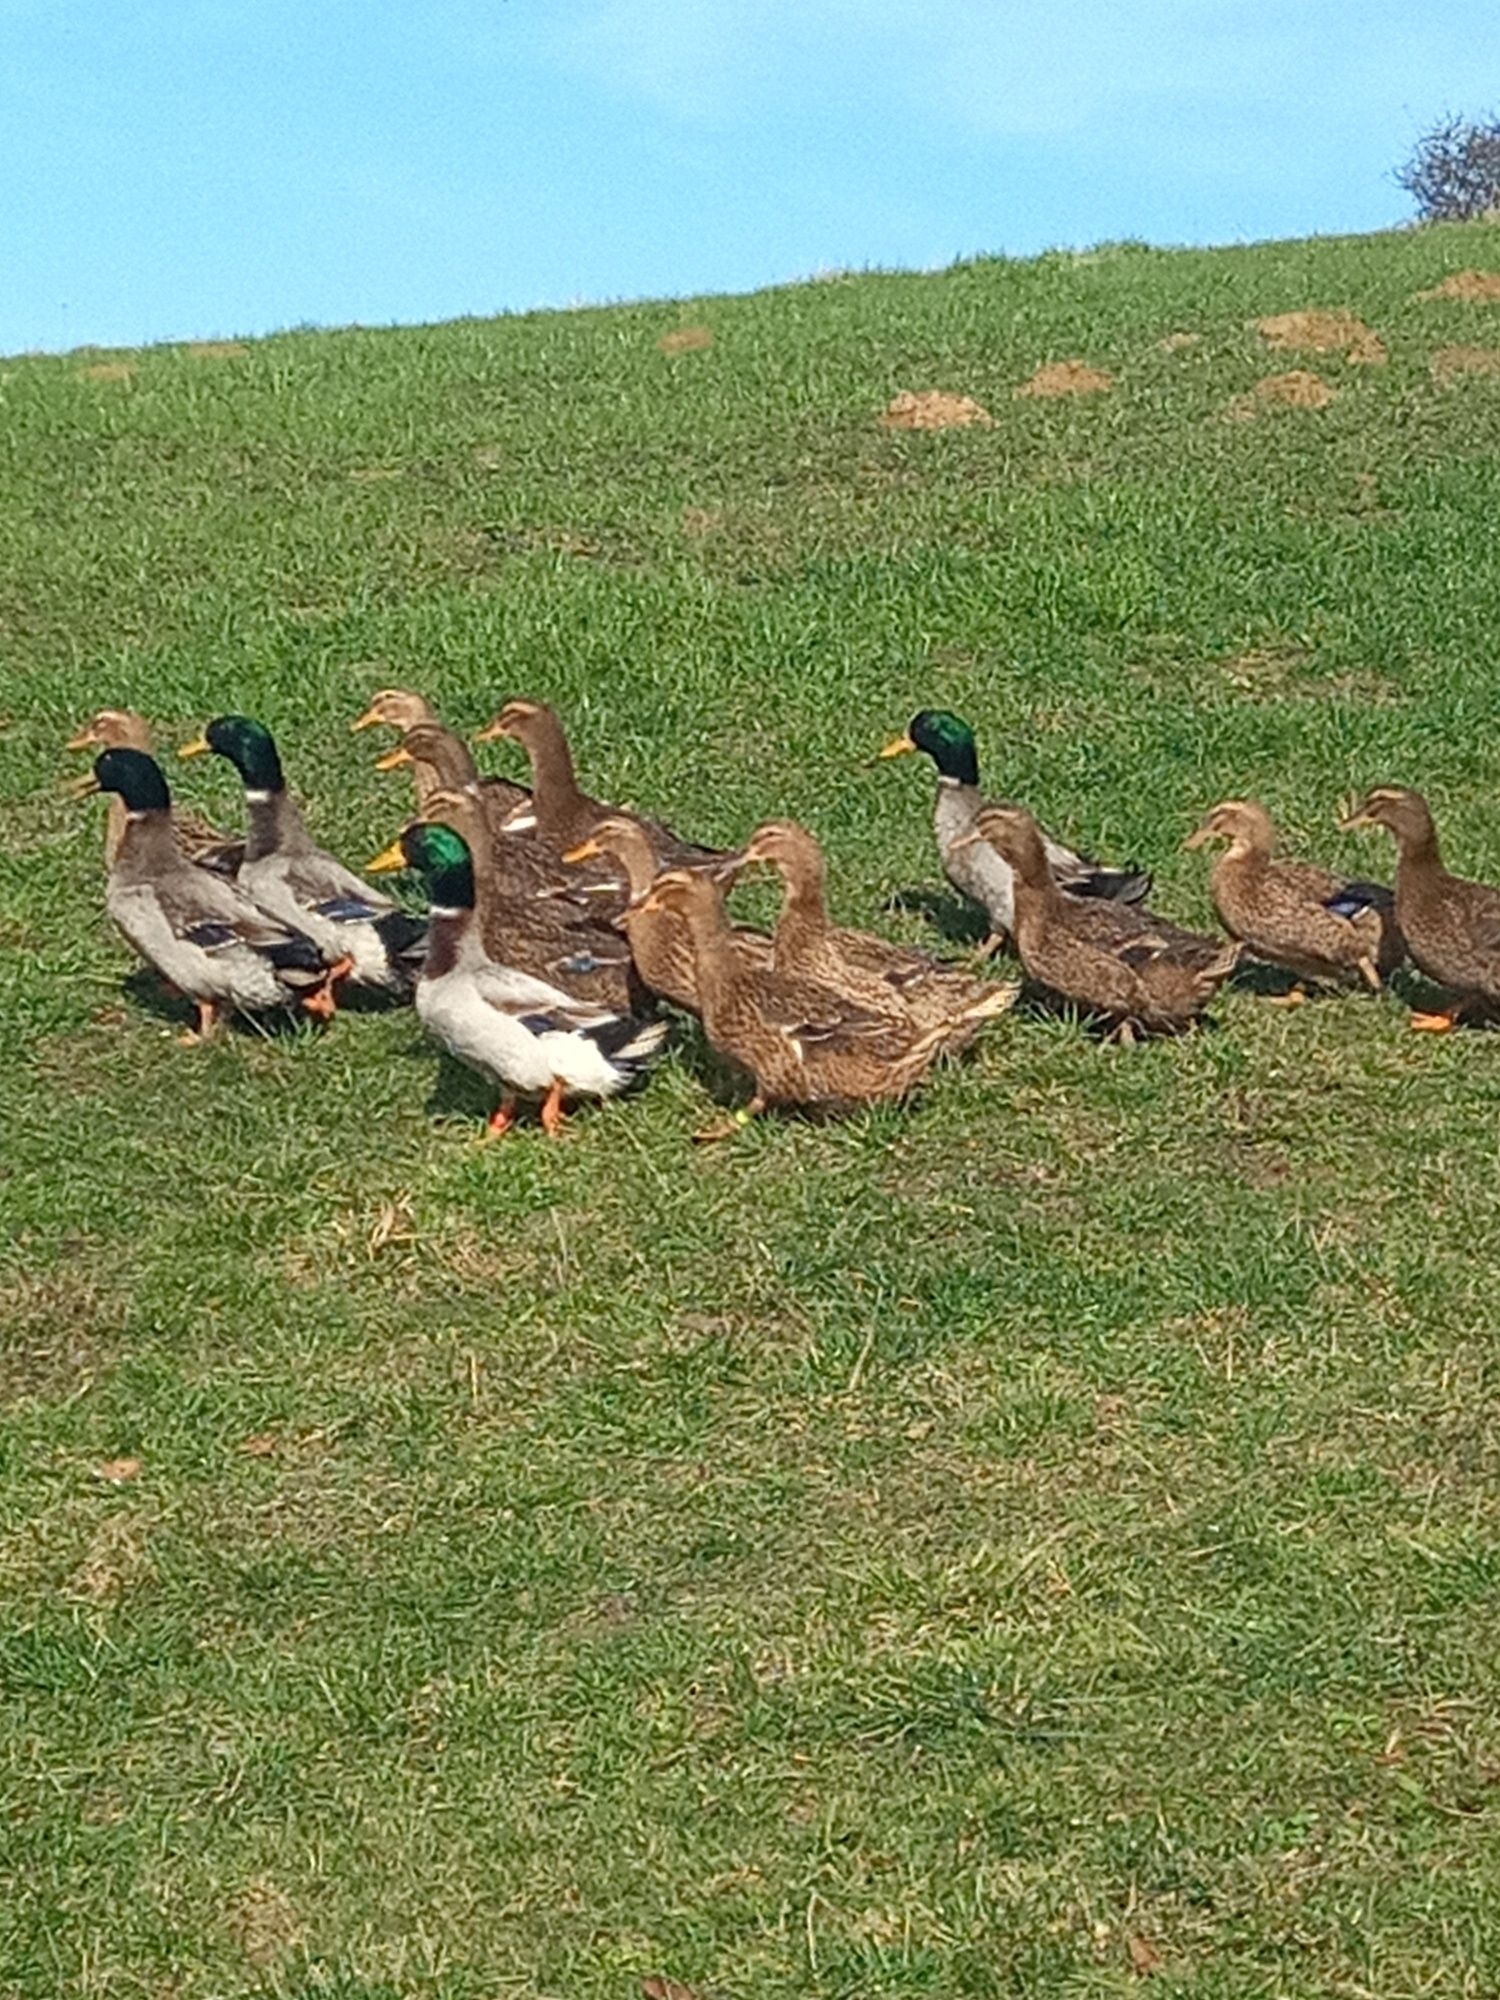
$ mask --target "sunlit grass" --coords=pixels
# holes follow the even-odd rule
[[[1334,999],[1288,1015],[1231,992],[1212,1031],[1127,1053],[1017,1014],[904,1113],[758,1127],[710,1154],[688,1143],[722,1083],[686,1038],[637,1097],[576,1118],[565,1142],[475,1143],[481,1094],[441,1064],[408,1012],[188,1054],[103,920],[99,810],[66,799],[61,739],[102,703],[140,705],[172,746],[226,706],[264,717],[323,837],[358,864],[396,831],[408,794],[346,725],[379,685],[416,684],[463,726],[523,692],[563,708],[586,782],[726,843],[768,814],[803,817],[827,845],[839,914],[930,937],[892,892],[936,883],[929,770],[867,761],[922,703],[972,719],[988,781],[1092,848],[1154,865],[1161,908],[1206,923],[1202,859],[1178,848],[1207,803],[1250,791],[1304,852],[1375,869],[1390,854],[1333,828],[1343,791],[1392,778],[1429,791],[1456,866],[1500,880],[1500,378],[1433,379],[1439,347],[1500,345],[1500,309],[1411,299],[1455,269],[1500,267],[1500,230],[1478,226],[1354,241],[969,265],[935,278],[861,277],[753,297],[413,330],[284,336],[217,359],[174,350],[13,360],[0,367],[0,770],[8,836],[0,853],[0,1320],[0,1725],[8,1830],[0,1976],[7,1995],[615,1996],[668,1976],[704,1995],[976,1996],[1120,1993],[1141,1979],[1193,1996],[1483,1994],[1500,1981],[1495,1293],[1500,1039],[1410,1037],[1399,1000]],[[1386,341],[1385,365],[1267,351],[1257,315],[1347,306]],[[927,436],[879,426],[893,393],[929,387],[978,398],[993,425]],[[1261,375],[1311,367],[1338,392],[1326,410],[1225,415]],[[1041,362],[1075,357],[1115,377],[1112,393],[1049,403],[1011,395]],[[232,819],[231,773],[173,767],[195,804]],[[660,335],[695,323],[713,345],[664,356]]]

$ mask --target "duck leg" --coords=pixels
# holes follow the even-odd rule
[[[185,1030],[177,1039],[180,1046],[192,1047],[207,1043],[216,1038],[220,1025],[220,1017],[217,1002],[199,1000],[195,1002],[198,1019],[196,1030]]]
[[[329,968],[324,978],[317,987],[301,1001],[305,1012],[325,1021],[332,1019],[337,1009],[337,987],[353,970],[354,960],[346,955]]]
[[[540,1119],[543,1129],[549,1138],[557,1138],[561,1134],[564,1123],[562,1104],[564,1088],[561,1080],[555,1078],[541,1107]]]
[[[748,1104],[742,1107],[720,1124],[705,1128],[693,1134],[694,1144],[705,1144],[716,1143],[733,1137],[766,1109],[766,1099],[758,1092]]]
[[[1372,959],[1367,957],[1359,960],[1357,966],[1361,977],[1372,992],[1378,995],[1383,991],[1380,972]]]
[[[1457,1026],[1465,1010],[1466,1003],[1461,1001],[1438,1013],[1414,1012],[1410,1015],[1409,1026],[1414,1032],[1449,1033]]]
[[[1009,946],[1009,934],[1003,930],[992,930],[976,949],[975,956],[982,962],[988,962]]]
[[[1308,997],[1304,984],[1299,980],[1287,993],[1266,995],[1264,1004],[1282,1008],[1296,1008],[1305,1003]]]
[[[517,1099],[515,1093],[506,1093],[488,1120],[486,1129],[489,1137],[496,1138],[504,1136],[511,1128],[515,1121],[517,1113]]]

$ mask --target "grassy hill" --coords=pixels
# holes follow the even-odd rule
[[[1334,999],[1289,1014],[1231,992],[1212,1032],[1128,1052],[1016,1015],[910,1109],[823,1127],[774,1120],[707,1154],[687,1142],[722,1084],[686,1040],[637,1099],[578,1117],[565,1141],[473,1142],[481,1093],[440,1066],[409,1013],[343,1017],[330,1032],[187,1053],[102,915],[101,811],[66,799],[61,740],[100,704],[139,704],[174,745],[224,707],[266,718],[326,840],[356,863],[392,837],[409,797],[346,725],[381,684],[416,684],[465,726],[524,691],[565,711],[586,781],[722,842],[772,813],[803,817],[826,842],[839,914],[924,937],[920,916],[878,917],[893,890],[936,882],[929,768],[866,761],[924,703],[973,720],[988,781],[1103,853],[1153,863],[1163,910],[1205,921],[1204,867],[1178,843],[1211,801],[1250,791],[1305,852],[1388,869],[1387,847],[1333,830],[1341,792],[1386,779],[1430,792],[1455,866],[1500,880],[1500,374],[1500,304],[1417,296],[1460,270],[1500,270],[1500,228],[1471,227],[1208,252],[1123,248],[677,304],[0,364],[0,940],[0,1605],[0,1731],[11,1886],[0,1900],[0,1989],[32,1996],[620,1996],[918,1996],[1083,1995],[1478,1995],[1500,1986],[1500,1457],[1496,1339],[1500,1039],[1409,1035],[1399,1000]],[[1253,322],[1311,308],[1355,314],[1385,350],[1279,351]],[[931,433],[882,426],[892,396],[931,389],[977,398],[993,422]],[[1075,359],[1113,379],[1089,395],[1016,396],[1040,365]],[[232,817],[232,773],[181,767],[183,797]],[[1257,382],[1299,370],[1334,392],[1324,407],[1285,406]],[[701,325],[712,341],[664,354],[661,336]]]

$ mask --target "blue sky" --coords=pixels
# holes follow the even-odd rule
[[[1492,0],[1090,0],[327,0],[0,0],[0,351],[254,333],[300,323],[417,321],[549,304],[752,287],[838,267],[940,265],[960,255],[1137,236],[1159,242],[1204,242],[1382,227],[1406,213],[1388,172],[1439,113],[1500,107],[1500,23]]]

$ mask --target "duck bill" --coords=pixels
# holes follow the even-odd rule
[[[564,852],[560,858],[565,865],[578,865],[600,857],[604,851],[599,842],[591,837]]]
[[[102,789],[96,776],[91,772],[85,775],[69,781],[66,787],[68,796],[75,801],[83,801],[99,793]]]
[[[374,726],[380,725],[385,719],[376,708],[371,707],[350,723],[349,728],[351,733],[359,732]]]
[[[402,744],[385,753],[375,761],[374,767],[377,771],[386,772],[397,769],[409,764],[413,761],[411,754]]]
[[[376,874],[396,872],[405,869],[408,864],[402,840],[398,837],[375,857],[366,863],[364,872]]]
[[[485,743],[507,737],[510,733],[508,727],[504,726],[498,717],[474,732],[472,740],[477,743]]]
[[[91,728],[85,728],[67,740],[65,747],[68,751],[82,751],[97,747],[100,740]]]
[[[913,742],[909,734],[904,732],[884,746],[877,754],[877,760],[889,759],[916,752],[918,746]]]
[[[1337,823],[1340,830],[1349,831],[1370,826],[1376,823],[1367,809],[1365,801],[1346,799],[1342,805]]]
[[[1213,837],[1213,830],[1206,824],[1201,824],[1185,838],[1182,845],[1184,851],[1190,851],[1198,849]]]
[[[177,754],[180,759],[190,759],[210,752],[211,746],[206,737],[201,736],[180,747]]]
[[[698,870],[710,881],[723,888],[733,885],[745,869],[764,858],[750,846]]]

